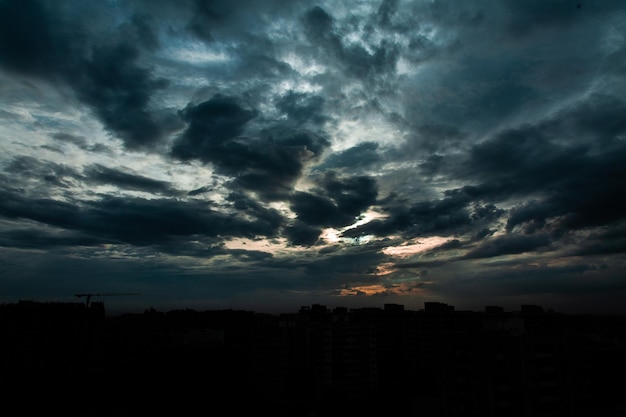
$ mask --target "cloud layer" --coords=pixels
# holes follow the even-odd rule
[[[426,300],[439,300],[470,309],[499,303],[510,309],[531,301],[564,310],[621,309],[626,288],[623,282],[626,235],[626,81],[626,9],[622,2],[517,1],[497,2],[398,1],[318,2],[268,0],[257,2],[172,1],[84,3],[4,0],[0,2],[0,231],[0,285],[6,301],[22,298],[65,299],[78,292],[127,291],[145,294],[140,300],[111,300],[117,308],[232,307],[282,311],[317,302],[329,305],[360,306],[395,302],[419,309]]]

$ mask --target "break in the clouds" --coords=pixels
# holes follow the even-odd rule
[[[0,244],[2,301],[30,298],[64,300],[79,292],[139,292],[141,297],[105,300],[114,308],[229,307],[282,311],[313,303],[357,307],[393,302],[420,309],[424,301],[436,300],[471,309],[498,303],[510,309],[533,300],[561,310],[618,309],[623,305],[626,240],[626,8],[621,1],[401,1],[312,2],[275,0],[234,2],[187,0],[93,2],[24,0],[0,0]]]

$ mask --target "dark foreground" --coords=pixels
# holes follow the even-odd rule
[[[541,307],[523,306],[520,312],[505,312],[495,306],[480,312],[460,312],[445,304],[427,303],[423,311],[405,311],[402,305],[388,304],[382,308],[346,309],[315,305],[291,314],[269,315],[237,310],[202,311],[182,310],[163,312],[153,310],[108,318],[102,304],[20,302],[0,306],[0,387],[3,399],[0,413],[4,416],[94,416],[207,415],[340,416],[556,416],[626,416],[626,401],[621,382],[626,372],[626,318],[622,316],[566,315],[544,311]]]

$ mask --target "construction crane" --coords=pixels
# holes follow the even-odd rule
[[[76,297],[86,297],[86,301],[85,306],[89,308],[90,301],[92,297],[97,296],[114,296],[135,295],[141,295],[138,293],[83,293],[79,294],[75,294]]]

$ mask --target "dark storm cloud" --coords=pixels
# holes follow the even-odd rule
[[[331,256],[317,258],[302,265],[307,274],[316,278],[315,284],[332,283],[336,280],[338,274],[345,274],[352,277],[355,281],[372,285],[372,274],[379,262],[383,261],[385,257],[378,251],[366,247],[349,252],[338,253]],[[335,288],[339,287],[338,284]]]
[[[535,264],[518,264],[509,268],[492,268],[473,273],[471,279],[459,276],[448,280],[434,281],[429,289],[438,294],[449,294],[452,298],[476,300],[475,308],[497,300],[497,304],[517,309],[521,303],[517,300],[531,300],[538,305],[549,306],[563,312],[589,313],[622,311],[624,286],[624,267],[608,268],[604,265],[584,261],[562,266],[555,266],[543,263]]]
[[[316,194],[305,192],[297,192],[292,196],[290,201],[292,210],[296,213],[299,220],[311,226],[324,227],[340,227],[349,225],[355,222],[358,216],[376,202],[378,192],[375,180],[366,176],[347,177],[343,178],[330,173],[319,180],[319,187],[315,190]]]
[[[173,28],[178,29],[182,28],[209,48],[218,48],[229,56],[228,63],[198,64],[197,69],[200,77],[210,79],[219,77],[228,82],[231,94],[249,94],[265,101],[267,97],[260,97],[273,83],[295,75],[293,69],[281,59],[280,53],[285,46],[276,36],[274,25],[280,22],[289,23],[292,15],[302,1],[264,0],[244,0],[231,4],[221,1],[208,1],[198,0],[172,1],[168,0],[159,2],[145,1],[138,8],[137,13],[149,14],[162,25],[156,25],[160,30],[162,35]],[[180,68],[184,73],[191,68],[183,64]],[[211,66],[210,74],[206,72],[207,65]],[[290,47],[291,39],[286,45]],[[166,22],[167,28],[162,23]]]
[[[572,139],[595,140],[599,146],[609,146],[614,143],[618,136],[626,132],[626,120],[622,117],[626,109],[626,102],[622,96],[614,95],[615,91],[605,93],[595,93],[563,113],[557,119],[553,121],[554,129],[560,129]],[[545,127],[553,127],[549,125]],[[558,134],[557,130],[554,134]]]
[[[12,0],[0,2],[0,63],[11,70],[28,74],[43,75],[55,75],[68,61],[72,62],[75,48],[79,49],[82,41],[82,35],[72,33],[73,25],[65,25],[63,21],[52,16],[52,11],[39,1],[35,0]]]
[[[311,246],[317,243],[321,234],[321,228],[311,226],[302,221],[298,221],[293,224],[285,227],[283,233],[291,244],[297,246]]]
[[[157,49],[160,45],[160,41],[152,23],[153,19],[149,14],[149,12],[144,12],[138,15],[134,15],[130,18],[130,22],[128,26],[131,32],[131,36],[135,35],[138,40],[138,44],[149,50]]]
[[[380,246],[376,245],[353,246],[349,251],[344,248],[324,248],[320,250],[320,256],[312,257],[308,254],[286,258],[274,258],[266,265],[277,271],[287,271],[287,276],[282,272],[278,275],[290,277],[293,271],[303,271],[308,278],[301,282],[297,282],[297,285],[303,288],[320,288],[326,291],[330,290],[334,291],[344,286],[345,280],[342,276],[347,277],[352,284],[371,285],[375,279],[373,275],[378,264],[385,261],[386,257],[380,250]]]
[[[188,192],[187,195],[192,197],[194,196],[198,196],[204,194],[213,190],[213,187],[209,186],[205,186],[194,189]]]
[[[455,135],[462,134],[464,128],[485,129],[509,117],[513,117],[530,102],[541,102],[541,91],[534,89],[520,74],[521,69],[530,65],[526,58],[510,57],[505,60],[491,54],[474,56],[469,54],[452,66],[442,66],[439,70],[446,74],[436,83],[429,83],[418,87],[420,99],[408,110],[415,113],[414,117],[408,118],[417,121],[423,119],[416,116],[425,113],[431,129],[440,136],[448,135],[448,141],[454,143]],[[443,145],[432,141],[427,131],[425,143],[431,146]],[[436,128],[446,128],[440,132],[436,132]],[[418,130],[423,127],[417,125]]]
[[[170,195],[179,193],[167,181],[161,181],[146,177],[121,171],[116,169],[109,168],[99,164],[95,164],[88,167],[84,170],[84,180],[88,183],[110,185],[114,185],[123,189],[128,189],[153,193]]]
[[[516,229],[527,234],[544,230],[558,234],[568,230],[604,225],[622,221],[626,215],[624,204],[626,173],[622,162],[626,157],[626,148],[619,138],[626,130],[622,115],[626,110],[624,102],[612,96],[592,95],[587,98],[534,124],[525,124],[517,128],[504,130],[470,149],[468,163],[453,165],[445,164],[443,156],[433,154],[422,166],[426,171],[456,178],[466,178],[475,184],[445,191],[443,199],[415,204],[411,207],[388,206],[389,217],[349,231],[351,235],[362,233],[373,233],[381,235],[403,231],[408,236],[430,233],[448,233],[460,231],[463,226],[488,227],[489,222],[508,214],[506,230],[512,233]],[[516,205],[508,213],[495,205],[510,199],[518,199],[523,197],[525,201]]]
[[[58,141],[70,143],[81,149],[88,149],[88,144],[86,138],[69,134],[62,132],[57,132],[51,136]]]
[[[159,243],[154,245],[149,248],[150,252],[152,250],[177,256],[182,256],[206,259],[221,255],[228,255],[240,261],[251,262],[255,262],[273,258],[271,253],[255,250],[229,249],[218,239],[211,238],[192,241],[183,237],[172,240],[173,241],[166,243]]]
[[[399,0],[384,0],[380,2],[380,5],[377,11],[377,17],[381,26],[385,27],[391,25],[391,19],[397,11]]]
[[[366,176],[340,177],[337,176],[331,171],[322,178],[320,184],[326,195],[330,197],[336,204],[340,211],[349,216],[356,217],[376,202],[378,194],[377,183],[373,178]]]
[[[472,235],[471,240],[474,241],[479,241],[489,236],[491,236],[497,231],[494,229],[484,228],[477,231]]]
[[[277,82],[284,78],[288,78],[294,75],[293,70],[289,65],[277,58],[261,52],[268,46],[263,43],[272,43],[269,40],[265,42],[260,39],[256,38],[240,46],[236,51],[238,56],[237,60],[229,70],[232,74],[233,80],[236,84],[241,79],[265,79],[256,86],[260,91],[271,86],[273,82]]]
[[[470,224],[470,214],[465,201],[460,201],[453,198],[447,198],[437,201],[426,201],[417,203],[409,208],[398,213],[394,213],[391,220],[385,223],[392,227],[391,232],[399,231],[406,235],[411,235],[418,236],[427,233],[448,233],[461,227]]]
[[[480,167],[479,175],[487,179],[488,183],[479,187],[483,192],[522,193],[527,193],[544,184],[550,184],[574,173],[574,169],[584,160],[587,150],[583,147],[556,144],[550,140],[542,129],[533,126],[529,126],[518,129],[505,131],[493,139],[482,143],[473,148],[471,154],[470,168]]]
[[[389,215],[386,219],[380,219],[346,232],[346,237],[372,233],[381,236],[399,232],[408,237],[430,234],[448,235],[465,232],[472,232],[474,242],[493,234],[490,223],[502,218],[507,218],[506,230],[510,235],[487,239],[468,253],[468,257],[487,257],[544,250],[556,243],[561,235],[567,231],[622,223],[625,217],[626,174],[623,163],[626,158],[626,148],[619,138],[626,129],[623,122],[624,102],[614,97],[593,95],[588,98],[535,124],[527,124],[515,129],[505,130],[472,148],[465,168],[441,165],[441,157],[435,155],[429,161],[433,166],[429,170],[447,175],[452,171],[457,178],[464,176],[478,184],[445,191],[443,199],[419,202],[408,206],[399,205],[397,199],[390,199],[384,205]],[[595,246],[598,252],[615,252],[622,240],[618,236]],[[521,197],[525,199],[507,212],[495,204]],[[592,252],[591,245],[584,245],[578,250]]]
[[[218,0],[194,0],[182,2],[192,13],[186,26],[193,33],[201,39],[208,42],[218,42],[222,37],[231,36],[237,36],[247,29],[254,28],[266,19],[279,19],[289,15],[295,6],[302,2],[298,0],[243,0],[236,2],[226,2]],[[179,5],[179,1],[166,1],[171,4]],[[152,1],[147,4],[152,7]]]
[[[324,162],[316,166],[316,170],[335,169],[339,169],[344,168],[348,170],[362,168],[367,168],[379,162],[383,159],[379,150],[379,145],[374,142],[363,142],[341,152],[330,154],[324,161]]]
[[[277,125],[248,135],[244,135],[245,127],[259,112],[244,108],[235,98],[217,95],[209,100],[197,105],[190,105],[181,112],[183,118],[188,124],[186,129],[175,142],[172,148],[172,156],[182,160],[190,160],[194,159],[213,164],[219,171],[236,177],[233,184],[241,188],[258,192],[263,198],[272,200],[284,197],[289,191],[295,180],[299,177],[306,162],[318,158],[330,144],[326,138],[309,130]]]
[[[340,52],[342,47],[340,39],[334,32],[333,23],[333,18],[322,8],[318,6],[315,6],[306,13],[303,20],[308,37],[313,41],[331,50],[335,53]]]
[[[544,28],[554,28],[571,26],[582,20],[593,18],[601,14],[611,13],[621,9],[621,2],[613,0],[598,2],[578,2],[566,0],[557,0],[549,1],[533,0],[520,2],[513,0],[509,0],[506,2],[510,12],[508,26],[509,31],[515,36],[522,36],[527,35],[533,31]]]
[[[206,203],[196,202],[182,202],[175,200],[155,200],[107,198],[88,209],[83,219],[84,223],[80,225],[99,233],[130,243],[149,244],[155,241],[166,241],[173,236],[187,236],[202,235],[211,237],[218,236],[233,236],[254,238],[258,236],[274,236],[278,228],[276,217],[255,219],[250,221],[213,211],[206,207]]]
[[[147,245],[170,242],[182,237],[204,236],[209,237],[243,237],[254,238],[258,236],[270,237],[275,236],[281,223],[282,217],[272,210],[253,211],[254,219],[248,220],[211,210],[204,201],[183,201],[172,199],[153,199],[104,197],[100,200],[85,202],[81,205],[44,198],[36,198],[30,199],[10,190],[3,190],[0,206],[0,214],[9,219],[23,219],[32,220],[46,225],[58,227],[86,235],[98,240],[107,240],[112,243],[126,243],[138,245]]]
[[[457,147],[463,144],[463,141],[467,135],[457,127],[451,125],[438,123],[428,124],[415,126],[413,135],[406,145],[409,148],[415,148],[426,151],[435,155],[438,152],[444,152],[448,149]],[[409,149],[408,155],[414,154],[414,149]]]
[[[420,171],[424,176],[428,177],[432,177],[438,174],[442,169],[445,163],[445,157],[439,154],[432,154],[427,157],[423,162],[419,164]]]
[[[0,214],[9,219],[24,219],[33,220],[41,223],[64,228],[73,229],[76,224],[80,212],[77,206],[73,204],[42,197],[31,199],[21,194],[15,189],[6,188],[0,191],[1,200],[0,205]]]
[[[478,247],[471,250],[465,255],[465,258],[489,258],[511,254],[518,254],[528,252],[533,252],[541,248],[545,248],[550,245],[551,241],[550,237],[546,234],[535,234],[533,235],[506,235],[494,238],[483,240]]]
[[[473,203],[467,195],[455,193],[447,195],[444,199],[417,202],[409,206],[397,205],[393,198],[385,209],[388,213],[388,217],[374,220],[362,226],[347,231],[343,234],[350,237],[371,234],[379,236],[386,236],[392,234],[401,233],[405,238],[410,238],[432,234],[449,235],[467,232],[474,228],[483,226],[493,220],[502,216],[505,212],[492,204],[482,205],[478,202]]]
[[[458,239],[451,239],[445,243],[436,247],[432,249],[432,251],[449,250],[459,249],[463,247],[463,242],[462,242]]]
[[[73,178],[79,177],[79,173],[72,168],[65,165],[52,162],[39,160],[33,157],[25,156],[18,156],[11,161],[4,170],[8,175],[5,177],[6,184],[23,185],[28,184],[37,188],[44,194],[49,191],[48,187],[57,187],[66,188],[70,186]]]
[[[307,224],[321,227],[324,226],[333,226],[338,227],[350,224],[354,220],[352,216],[342,214],[340,210],[330,198],[319,196],[304,192],[297,192],[291,199],[291,208],[297,214],[298,219]]]
[[[572,24],[577,18],[580,19],[583,15],[583,10],[576,7],[576,2],[565,0],[560,0],[547,2],[535,1],[533,0],[520,3],[513,1],[509,1],[511,12],[509,26],[511,33],[517,36],[521,36],[539,28]],[[593,6],[590,8],[586,5],[584,13],[589,13]]]
[[[369,52],[365,47],[359,44],[344,42],[341,33],[335,26],[334,18],[320,6],[315,6],[305,13],[303,17],[304,28],[309,40],[332,59],[338,60],[345,74],[369,81],[374,80],[383,75],[395,72],[396,65],[399,57],[400,48],[395,44],[385,39],[376,44],[369,45],[373,51]]]
[[[320,96],[290,91],[282,97],[277,98],[276,103],[276,107],[288,116],[288,118],[297,124],[302,124],[309,121],[314,124],[319,125],[329,119],[324,113],[324,98]]]
[[[284,220],[282,215],[277,211],[267,207],[257,200],[243,193],[235,191],[230,194],[226,199],[233,204],[233,208],[237,210],[242,214],[258,219],[266,224],[269,230],[273,232],[266,234],[261,235],[270,237],[274,236],[273,231],[283,224]]]
[[[174,156],[183,160],[198,159],[207,162],[219,161],[223,164],[234,169],[239,166],[238,156],[236,150],[229,151],[228,146],[232,140],[242,134],[246,123],[256,116],[256,111],[245,109],[239,105],[234,98],[221,95],[217,95],[209,100],[197,105],[189,105],[181,112],[181,116],[188,124],[187,128],[173,146],[172,152]],[[227,154],[231,159],[221,158]]]
[[[606,255],[623,253],[626,247],[626,223],[620,223],[609,228],[605,226],[599,230],[593,230],[579,243],[577,248],[568,253],[575,256],[600,255]]]
[[[604,225],[622,220],[626,215],[624,203],[626,172],[623,162],[626,157],[626,147],[620,137],[626,130],[626,125],[620,115],[626,110],[624,102],[613,97],[593,96],[591,98],[545,122],[502,132],[492,139],[475,146],[471,151],[470,168],[485,182],[474,188],[468,187],[464,191],[471,192],[478,198],[501,199],[517,195],[526,195],[528,200],[513,209],[507,223],[507,230],[523,225],[540,229],[548,219],[559,219],[552,227],[565,229]]]
[[[87,167],[81,173],[65,165],[49,161],[40,160],[33,157],[20,156],[13,159],[7,166],[4,171],[7,175],[12,177],[14,184],[36,189],[42,196],[48,193],[55,187],[66,188],[75,185],[78,181],[90,184],[112,185],[120,188],[169,195],[175,195],[180,193],[169,183],[107,167],[99,164],[94,164]]]
[[[471,216],[473,221],[481,221],[490,222],[498,219],[507,213],[506,211],[497,207],[496,205],[490,203],[485,205],[474,204],[473,209]]]
[[[58,247],[68,247],[80,246],[91,247],[109,243],[104,239],[79,233],[63,231],[55,233],[37,228],[22,228],[24,227],[10,230],[4,230],[0,239],[0,246],[27,249],[49,250]]]
[[[137,61],[141,51],[131,43],[133,39],[98,39],[96,33],[92,33],[86,22],[95,16],[76,16],[37,0],[17,1],[9,0],[0,4],[0,64],[15,73],[30,75],[55,82],[61,80],[73,89],[79,99],[89,106],[108,129],[121,138],[129,149],[149,148],[159,141],[173,124],[170,120],[160,120],[154,116],[149,108],[149,101],[153,94],[166,86],[167,81],[153,77],[150,70],[140,66]]]
[[[62,132],[57,132],[52,135],[53,138],[58,141],[72,144],[80,149],[93,153],[111,154],[112,152],[110,148],[101,143],[97,143],[90,145],[85,137],[77,136],[70,134]]]
[[[151,97],[154,93],[167,85],[167,80],[154,78],[148,69],[138,66],[136,61],[140,52],[135,48],[126,44],[93,47],[91,59],[83,63],[82,76],[75,81],[69,80],[76,91],[80,99],[92,107],[105,126],[122,138],[126,146],[131,149],[149,148],[161,139],[166,127],[165,121],[161,124],[149,110],[148,105]]]
[[[408,16],[422,16],[416,27],[427,28],[429,22],[436,22],[442,36],[430,36],[425,30],[414,30],[417,39],[427,37],[413,60],[410,46],[403,57],[419,64],[423,71],[417,82],[404,85],[413,91],[414,100],[405,95],[410,104],[406,118],[409,123],[422,124],[424,120],[433,123],[449,124],[466,133],[489,134],[494,127],[509,119],[516,123],[534,113],[551,112],[556,103],[572,101],[572,97],[568,92],[576,94],[596,90],[595,85],[611,72],[608,64],[623,41],[616,39],[611,47],[607,47],[607,36],[613,30],[620,32],[620,2],[594,2],[579,10],[574,2],[561,1],[533,2],[504,2],[496,3],[480,1],[460,4],[441,2],[415,3],[415,14]],[[463,16],[481,15],[482,19],[476,24],[463,23]],[[423,61],[419,60],[422,50],[429,57]],[[488,48],[484,46],[486,39],[490,39]]]

